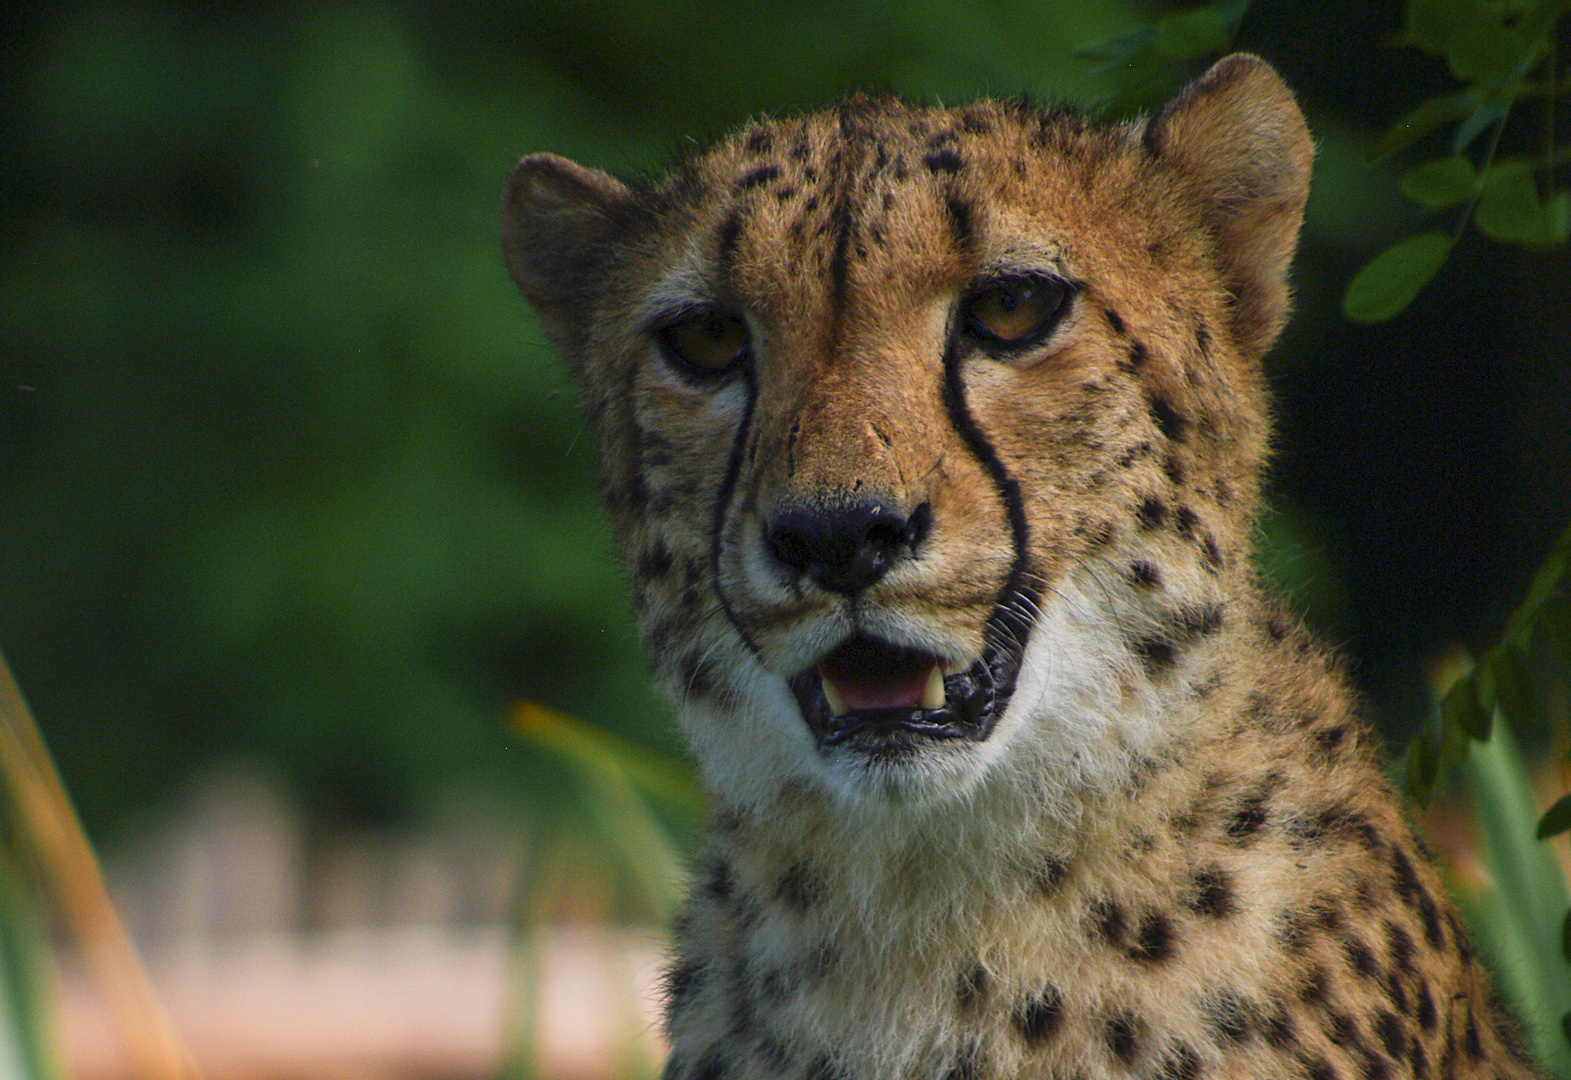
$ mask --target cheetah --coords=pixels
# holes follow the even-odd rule
[[[603,497],[627,565],[640,635],[699,766],[713,809],[665,976],[668,1080],[882,1080],[1536,1077],[1389,782],[1337,660],[1267,594],[1251,567],[1250,535],[1270,433],[1261,359],[1281,330],[1314,149],[1295,99],[1266,62],[1241,53],[1222,60],[1148,119],[1111,127],[1018,100],[937,109],[859,95],[813,115],[756,122],[642,187],[546,153],[519,162],[502,201],[505,265],[570,367],[598,439]]]

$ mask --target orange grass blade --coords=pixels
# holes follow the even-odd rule
[[[156,997],[140,959],[111,902],[95,856],[14,676],[0,653],[0,779],[23,838],[30,844],[59,907],[66,928],[79,944],[92,976],[103,994],[133,1060],[137,1075],[147,1080],[199,1080],[201,1072]]]

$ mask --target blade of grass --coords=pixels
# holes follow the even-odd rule
[[[150,1080],[196,1080],[201,1073],[155,995],[139,957],[112,904],[97,861],[26,702],[6,662],[0,654],[0,777],[20,834],[26,838],[54,895],[67,930],[76,940],[131,1055],[137,1075]]]
[[[1559,943],[1566,911],[1571,904],[1564,876],[1550,849],[1535,837],[1541,809],[1508,723],[1495,723],[1489,741],[1470,745],[1467,773],[1485,842],[1484,865],[1494,885],[1494,903],[1479,905],[1480,929],[1497,952],[1499,977],[1527,1023],[1536,1054],[1556,1075],[1571,1076],[1571,1053],[1561,1033],[1560,1018],[1571,1009],[1571,973],[1557,948],[1545,947],[1546,942]]]

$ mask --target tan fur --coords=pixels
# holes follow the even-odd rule
[[[573,368],[600,438],[605,497],[630,568],[640,629],[718,810],[676,938],[668,1012],[671,1080],[980,1080],[991,1077],[1533,1077],[1514,1045],[1438,879],[1387,784],[1337,665],[1259,590],[1247,547],[1269,428],[1260,361],[1286,316],[1287,276],[1307,191],[1312,146],[1291,94],[1260,60],[1228,57],[1147,123],[1099,130],[1072,114],[988,101],[948,111],[857,97],[819,115],[753,125],[644,190],[546,154],[519,163],[503,207],[507,265]],[[855,631],[926,651],[959,672],[977,659],[1010,603],[1030,623],[1014,693],[986,739],[934,739],[893,758],[816,741],[787,685]],[[854,597],[788,571],[763,539],[787,507],[833,508],[866,496],[906,516],[931,512],[931,532]],[[1019,272],[1071,282],[1074,299],[1051,336],[1019,356],[986,354],[957,330],[957,307],[976,283]],[[709,384],[683,377],[656,341],[658,327],[694,308],[744,319],[752,342],[745,367]]]

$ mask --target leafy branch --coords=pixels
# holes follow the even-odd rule
[[[1401,152],[1442,128],[1455,124],[1447,153],[1406,170],[1399,181],[1403,195],[1431,213],[1461,208],[1449,229],[1433,229],[1402,240],[1368,262],[1351,280],[1343,300],[1343,312],[1352,322],[1371,323],[1387,321],[1406,308],[1443,265],[1471,224],[1491,240],[1527,247],[1560,247],[1571,235],[1571,192],[1558,185],[1558,172],[1568,161],[1564,148],[1556,148],[1557,102],[1571,93],[1571,82],[1558,76],[1557,40],[1571,0],[1408,0],[1404,31],[1395,42],[1446,60],[1461,89],[1423,101],[1389,129],[1365,157],[1371,163]],[[1532,152],[1522,156],[1499,157],[1503,134],[1528,106],[1537,106],[1539,125]],[[1485,148],[1475,156],[1472,147],[1486,131],[1491,133]]]

